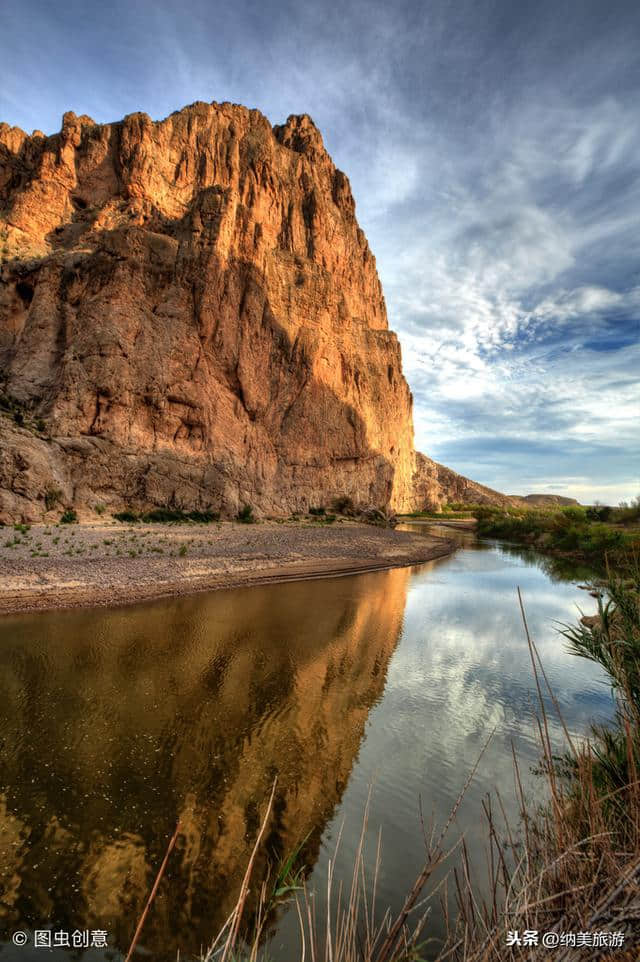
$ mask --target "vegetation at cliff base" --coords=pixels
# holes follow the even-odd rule
[[[188,511],[172,508],[156,508],[145,512],[137,513],[129,510],[113,513],[114,519],[127,523],[141,522],[146,523],[184,523],[188,522],[205,523],[211,523],[219,520],[219,513],[208,510],[203,511],[197,510]],[[95,509],[101,515],[97,505]]]
[[[255,523],[256,520],[253,514],[253,510],[251,505],[245,504],[238,513],[236,520],[242,523],[249,524]]]

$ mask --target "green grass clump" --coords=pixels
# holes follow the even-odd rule
[[[66,509],[60,518],[60,522],[64,524],[68,524],[77,522],[77,513],[72,509]]]

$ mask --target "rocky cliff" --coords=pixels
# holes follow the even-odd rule
[[[67,112],[58,135],[31,134],[0,124],[0,412],[0,520],[37,520],[53,502],[78,508],[168,505],[214,510],[231,516],[246,502],[263,514],[284,514],[347,496],[357,503],[403,511],[416,507],[411,395],[402,372],[398,339],[388,328],[385,305],[373,255],[358,224],[349,182],[328,156],[319,132],[308,116],[293,116],[274,128],[260,112],[235,105],[196,103],[156,123],[142,113],[105,126]]]
[[[413,498],[418,509],[438,510],[447,503],[492,504],[507,506],[521,501],[517,496],[507,496],[458,474],[452,470],[416,451],[416,466],[414,476],[414,485]]]

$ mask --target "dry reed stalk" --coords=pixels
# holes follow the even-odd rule
[[[578,746],[572,740],[527,625],[522,596],[517,591],[534,674],[540,714],[536,721],[552,805],[545,813],[532,816],[525,801],[515,750],[512,745],[516,790],[525,838],[523,856],[508,875],[506,869],[505,844],[498,839],[492,805],[485,806],[490,846],[496,846],[497,855],[488,854],[490,905],[485,907],[484,916],[495,923],[486,935],[470,915],[470,881],[465,868],[465,886],[459,886],[459,927],[464,929],[462,938],[450,930],[449,944],[441,956],[467,962],[506,962],[541,957],[531,948],[506,945],[507,930],[528,928],[554,932],[584,930],[604,923],[633,932],[640,939],[640,790],[637,759],[640,711],[627,672],[639,670],[627,660],[639,649],[611,648],[611,663],[616,685],[623,695],[618,714],[620,749],[626,757],[626,783],[607,791],[608,768],[597,768],[603,761],[588,741]],[[563,729],[574,769],[568,790],[556,776],[547,719],[539,675],[543,678]],[[580,950],[568,947],[556,960],[578,960]],[[496,914],[499,872],[504,886],[504,896],[496,922]],[[509,846],[515,851],[510,828],[501,803]],[[630,866],[620,882],[620,866],[627,861]],[[599,749],[606,750],[606,740]]]
[[[244,875],[237,903],[233,915],[233,919],[222,956],[221,962],[226,962],[229,954],[235,947],[238,931],[248,892],[249,883],[258,850],[268,823],[273,803],[277,781],[275,778],[265,814]]]
[[[162,863],[157,875],[146,904],[137,926],[125,960],[125,962],[129,962],[135,949],[141,933],[151,905],[155,896],[168,862],[169,857],[176,842],[180,827],[179,821],[174,833],[170,840]]]

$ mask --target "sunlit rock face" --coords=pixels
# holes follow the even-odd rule
[[[17,617],[0,652],[0,722],[4,737],[0,770],[0,919],[7,930],[36,927],[46,919],[63,929],[106,928],[112,945],[126,952],[171,835],[179,822],[179,838],[144,931],[143,946],[159,962],[197,956],[229,915],[236,899],[275,780],[274,804],[254,872],[247,911],[253,910],[270,863],[276,865],[305,840],[301,861],[311,869],[317,856],[320,837],[342,796],[361,745],[369,713],[384,691],[388,664],[400,634],[410,572],[405,568],[357,578],[224,592],[129,608],[57,613],[45,622]]]
[[[484,504],[494,504],[506,506],[516,503],[522,503],[522,499],[516,496],[507,496],[458,474],[445,466],[417,452],[413,488],[413,495],[415,503],[420,509],[439,510],[448,503]]]
[[[260,112],[235,105],[196,103],[156,123],[142,113],[105,126],[67,112],[60,133],[46,138],[0,124],[0,199],[3,267],[0,300],[0,390],[24,412],[27,429],[41,417],[45,427],[25,445],[10,436],[3,417],[2,509],[12,514],[42,512],[42,491],[50,481],[78,508],[99,500],[107,504],[207,506],[231,515],[245,502],[261,513],[284,514],[346,495],[360,504],[410,509],[414,468],[412,398],[402,372],[398,339],[388,328],[385,305],[373,255],[358,224],[349,182],[327,155],[320,134],[308,116],[293,116],[274,128]]]

